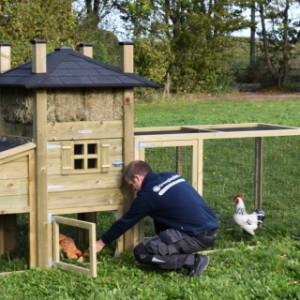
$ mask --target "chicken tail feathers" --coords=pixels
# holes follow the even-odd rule
[[[261,208],[257,208],[255,211],[257,215],[257,219],[259,227],[261,225],[262,225],[263,222],[265,218],[265,213]]]

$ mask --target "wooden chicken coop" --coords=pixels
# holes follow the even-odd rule
[[[191,147],[191,182],[198,192],[202,194],[203,180],[203,145],[206,140],[219,139],[255,138],[255,205],[259,205],[261,201],[263,148],[262,143],[264,137],[287,136],[300,135],[300,128],[263,124],[238,124],[183,126],[148,128],[134,128],[134,106],[133,87],[146,87],[157,88],[158,86],[133,72],[133,43],[120,43],[120,54],[121,68],[117,68],[93,59],[93,49],[91,44],[81,44],[79,53],[68,47],[61,47],[46,55],[46,42],[42,40],[32,40],[32,61],[13,69],[10,68],[10,44],[0,42],[0,256],[16,247],[16,215],[25,213],[29,215],[29,227],[30,267],[48,268],[51,264],[52,250],[52,227],[56,237],[58,233],[52,223],[52,217],[70,214],[78,214],[78,219],[95,222],[95,213],[101,211],[117,211],[118,217],[127,209],[133,198],[133,192],[127,185],[123,185],[121,176],[124,165],[135,159],[146,159],[145,155],[147,148],[172,147],[177,148],[177,172],[181,167],[180,147]],[[131,250],[143,237],[142,223],[125,234],[125,238],[120,238],[118,242],[118,250]]]
[[[132,192],[123,189],[121,176],[123,165],[134,159],[133,130],[134,87],[146,87],[157,88],[158,86],[133,72],[133,43],[120,43],[120,54],[121,68],[117,68],[93,59],[93,49],[91,44],[81,44],[79,52],[67,47],[60,47],[50,54],[46,54],[46,42],[42,40],[32,40],[32,61],[10,70],[10,44],[0,43],[0,133],[1,137],[0,146],[4,145],[0,153],[0,254],[14,247],[16,243],[10,233],[14,231],[16,214],[28,213],[30,220],[30,266],[49,267],[52,249],[50,215],[79,214],[78,218],[93,221],[95,211],[117,211],[119,216],[132,200]],[[133,230],[125,236],[125,242],[121,238],[118,243],[119,249],[131,249],[137,241]]]

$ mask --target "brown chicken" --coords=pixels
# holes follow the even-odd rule
[[[65,254],[68,259],[78,260],[81,256],[82,258],[82,251],[77,248],[73,239],[62,234],[59,234],[59,238],[60,252],[64,254]]]

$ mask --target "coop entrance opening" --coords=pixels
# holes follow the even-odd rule
[[[73,270],[83,274],[92,276],[93,278],[97,277],[97,270],[96,247],[96,224],[80,220],[59,216],[52,216],[53,234],[53,264],[57,267],[64,270]],[[60,224],[71,226],[87,230],[89,235],[89,268],[83,267],[82,265],[78,265],[62,261],[61,262],[60,249],[60,243],[59,239],[60,231]]]
[[[4,274],[17,271],[23,271],[29,268],[30,260],[34,260],[30,258],[29,233],[29,213],[23,213],[21,214],[8,214],[0,216],[0,273]]]

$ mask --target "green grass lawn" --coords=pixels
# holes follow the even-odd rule
[[[234,224],[232,218],[234,207],[233,197],[237,193],[244,193],[246,205],[250,212],[253,205],[253,146],[253,139],[238,139],[206,141],[204,148],[204,181],[203,194],[207,201],[217,212],[221,224],[218,238],[212,249],[219,250],[210,254],[211,263],[201,279],[195,278],[190,279],[183,273],[167,272],[147,267],[142,267],[136,263],[131,253],[126,253],[116,259],[114,255],[114,245],[106,248],[98,257],[98,277],[94,279],[71,272],[62,271],[55,268],[48,270],[37,269],[0,277],[0,282],[3,299],[123,299],[166,299],[170,300],[227,299],[294,299],[300,299],[300,227],[299,223],[300,205],[300,188],[298,183],[300,176],[298,164],[300,157],[300,137],[281,137],[277,138],[266,138],[264,144],[264,164],[263,207],[266,213],[266,217],[263,227],[258,229],[254,238],[250,238],[242,233]],[[237,123],[254,122],[295,126],[300,126],[300,94],[299,99],[245,100],[230,99],[204,100],[158,99],[151,103],[137,104],[135,110],[135,127]],[[98,237],[114,219],[111,213],[102,213],[97,232]],[[151,222],[146,218],[146,235],[153,233]],[[15,269],[14,264],[25,265],[24,261],[16,262],[9,261],[11,269]],[[158,168],[150,153],[149,159]],[[161,159],[161,155],[152,155]],[[103,215],[106,220],[103,224]]]

